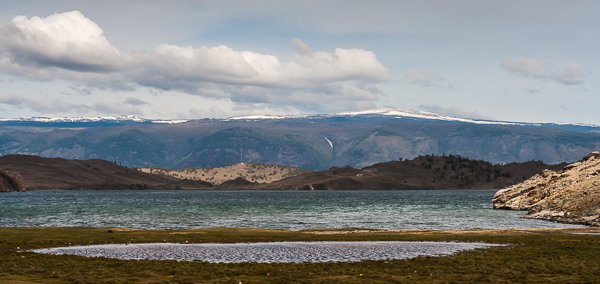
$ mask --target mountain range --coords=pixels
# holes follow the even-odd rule
[[[318,115],[274,116],[249,116],[224,119],[172,120],[153,120],[130,116],[79,118],[34,118],[0,119],[0,155],[21,154],[74,159],[103,159],[131,167],[158,167],[175,169],[224,166],[241,162],[272,164],[302,168],[308,170],[321,170],[349,165],[356,168],[360,168],[383,162],[416,157],[420,155],[454,155],[497,163],[523,162],[537,160],[552,164],[577,161],[590,152],[600,150],[600,126],[585,124],[511,122],[462,118],[429,113],[391,109],[377,109],[365,111]]]

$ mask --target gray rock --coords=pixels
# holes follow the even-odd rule
[[[567,223],[600,226],[600,152],[592,152],[580,161],[566,166],[563,170],[557,172],[546,170],[521,183],[498,191],[493,198],[494,209],[525,210],[529,211],[525,218],[541,219]]]

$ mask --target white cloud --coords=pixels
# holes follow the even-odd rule
[[[67,70],[80,71],[107,72],[118,67],[120,55],[119,51],[109,43],[100,27],[95,23],[84,16],[78,11],[72,11],[53,15],[43,18],[35,16],[30,19],[24,16],[17,16],[8,24],[3,27],[0,33],[0,52],[14,64],[25,66],[35,66],[39,67],[50,66]]]
[[[566,85],[584,84],[584,79],[586,76],[585,72],[575,63],[569,62],[562,68],[557,67],[556,64],[549,62],[544,62],[537,60],[520,57],[516,59],[502,61],[501,65],[503,69],[527,77],[544,80],[551,80],[558,83]]]
[[[494,118],[487,116],[482,114],[477,111],[467,111],[460,108],[454,107],[443,107],[434,103],[432,104],[423,104],[419,105],[419,109],[439,114],[456,117],[477,119],[494,120]]]
[[[54,14],[45,18],[19,16],[0,29],[0,72],[36,80],[46,80],[63,79],[86,85],[93,88],[104,88],[122,90],[134,90],[136,85],[158,90],[174,90],[209,98],[227,98],[235,102],[249,101],[267,104],[286,104],[286,98],[293,98],[297,93],[328,94],[326,90],[334,90],[338,100],[355,101],[357,97],[372,101],[378,94],[371,91],[379,89],[375,84],[391,80],[388,69],[379,62],[373,52],[357,48],[336,48],[334,52],[312,51],[309,46],[298,39],[291,40],[298,52],[293,59],[284,61],[276,56],[248,51],[238,51],[224,45],[215,47],[196,47],[161,44],[148,51],[133,51],[121,52],[110,44],[103,31],[98,25],[77,11]],[[275,100],[267,95],[256,94],[255,89],[265,90],[280,97]],[[340,92],[339,87],[351,86]],[[360,91],[351,85],[361,85]],[[104,107],[107,111],[115,108]]]

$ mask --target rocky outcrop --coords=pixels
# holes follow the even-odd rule
[[[26,191],[25,190],[24,182],[22,176],[16,173],[11,172],[7,172],[1,169],[0,170],[0,192]]]
[[[525,216],[528,218],[550,220],[559,222],[600,226],[600,152],[592,152],[580,161],[568,165],[561,171],[546,170],[521,183],[498,191],[493,198],[494,209],[526,210],[530,212]]]

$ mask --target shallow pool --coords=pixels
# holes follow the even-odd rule
[[[64,247],[34,250],[34,252],[47,254],[62,255],[74,255],[90,257],[103,257],[127,260],[167,260],[190,261],[203,261],[217,263],[236,263],[247,262],[270,263],[332,262],[353,262],[367,260],[394,260],[414,258],[420,256],[442,256],[451,255],[463,251],[488,248],[504,245],[481,243],[434,242],[367,241],[365,242],[285,242],[218,244],[213,243],[201,244],[156,243],[138,244],[118,244]]]

